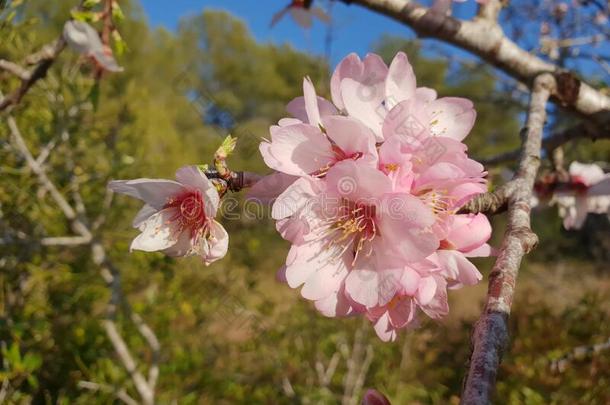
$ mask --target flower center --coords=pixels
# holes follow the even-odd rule
[[[333,219],[329,231],[330,240],[328,246],[338,245],[343,247],[340,253],[342,254],[352,246],[354,257],[352,262],[352,266],[356,261],[360,252],[367,248],[366,256],[372,254],[372,247],[370,243],[379,232],[375,219],[376,208],[373,206],[357,203],[344,199],[338,210],[338,215]]]
[[[170,221],[179,223],[180,231],[189,230],[192,238],[196,239],[205,234],[208,230],[208,220],[205,214],[205,205],[201,192],[196,190],[189,190],[173,197],[169,199],[163,208],[175,208],[175,214],[170,219]]]
[[[350,159],[355,161],[363,156],[363,152],[356,152],[349,154],[342,150],[340,147],[333,143],[332,146],[332,151],[334,156],[332,160],[327,164],[323,167],[312,173],[311,174],[312,176],[320,178],[324,177],[331,168],[336,164],[344,160]]]
[[[422,202],[424,202],[427,206],[431,208],[432,212],[436,215],[447,213],[452,213],[452,210],[451,210],[455,203],[455,199],[442,190],[425,190],[417,194]]]

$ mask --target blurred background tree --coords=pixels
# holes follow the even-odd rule
[[[230,133],[240,138],[232,166],[262,171],[264,166],[256,148],[270,126],[285,114],[284,105],[301,93],[302,77],[311,76],[319,94],[328,97],[330,68],[324,59],[281,46],[257,43],[244,22],[223,11],[207,11],[182,21],[176,33],[149,28],[137,1],[121,1],[126,17],[119,26],[128,48],[120,58],[126,72],[93,81],[91,67],[73,54],[64,52],[48,74],[12,112],[34,155],[53,149],[44,164],[53,181],[73,204],[81,201],[90,217],[106,218],[99,231],[109,254],[119,268],[130,304],[157,332],[162,347],[158,397],[159,403],[270,404],[357,403],[364,387],[373,386],[388,394],[394,403],[455,404],[468,354],[470,326],[479,312],[485,286],[465,289],[452,296],[452,315],[442,323],[428,322],[391,344],[382,344],[359,319],[327,320],[318,314],[293,291],[273,280],[276,270],[282,265],[287,248],[262,210],[245,204],[240,196],[225,203],[223,222],[232,238],[229,256],[207,268],[197,259],[172,260],[159,254],[127,253],[134,232],[129,226],[139,204],[125,198],[115,198],[109,206],[104,190],[109,179],[143,177],[173,178],[174,169],[187,164],[206,163],[225,135]],[[113,403],[121,386],[129,393],[135,390],[100,325],[110,293],[92,262],[88,247],[45,247],[36,242],[45,237],[70,234],[70,226],[42,186],[14,152],[4,116],[0,128],[0,390],[7,403]],[[540,247],[527,261],[512,317],[514,341],[501,369],[497,403],[520,404],[609,403],[610,363],[608,355],[585,357],[562,372],[552,371],[551,364],[576,346],[604,342],[610,337],[610,280],[607,267],[608,223],[605,217],[589,218],[598,233],[561,231],[561,222],[554,211],[536,213],[534,227],[541,237]],[[467,142],[475,156],[487,156],[517,147],[523,101],[502,89],[496,72],[477,64],[459,63],[457,67],[441,54],[425,50],[418,41],[386,36],[372,48],[388,61],[399,49],[407,52],[422,85],[437,88],[440,95],[457,95],[474,99],[479,119]],[[15,60],[57,37],[75,2],[13,1],[15,16],[2,11],[0,25],[0,58]],[[142,358],[151,354],[133,326],[124,321],[121,328],[130,346]],[[608,144],[579,144],[575,157],[608,158]],[[0,91],[6,94],[17,84],[8,74],[0,73]],[[81,384],[85,380],[107,388],[91,391]],[[508,166],[492,170],[491,179],[505,175]],[[483,275],[490,268],[490,261],[480,260]],[[502,234],[502,223],[497,223],[496,239]]]

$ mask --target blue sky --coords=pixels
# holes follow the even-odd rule
[[[320,55],[325,55],[325,38],[327,34],[327,26],[318,21],[310,31],[303,30],[287,16],[273,28],[268,27],[273,14],[287,5],[290,0],[175,0],[170,3],[166,0],[140,0],[149,22],[154,26],[162,26],[174,31],[181,18],[201,13],[205,8],[226,10],[245,21],[253,35],[259,42],[288,43],[300,50]],[[414,34],[410,29],[390,19],[355,5],[350,6],[337,2],[333,2],[332,14],[333,20],[333,37],[331,59],[332,66],[337,63],[350,52],[355,52],[363,56],[384,33],[404,37],[413,38]],[[608,77],[608,73],[603,71],[595,62],[579,59],[577,69],[586,76]],[[468,19],[475,15],[476,9],[475,0],[453,4],[453,14],[458,17]],[[427,43],[436,43],[441,48],[451,47],[453,53],[462,59],[472,57],[469,53],[429,39]],[[589,49],[603,54],[610,52],[608,44],[603,42],[601,48]],[[327,6],[330,2],[326,0],[316,0],[321,6]],[[421,0],[429,4],[432,0]],[[423,48],[430,51],[430,47]]]
[[[325,54],[326,25],[317,22],[311,31],[305,31],[288,18],[282,20],[273,29],[269,28],[271,16],[287,4],[290,0],[175,0],[169,6],[167,0],[140,0],[150,23],[155,26],[164,26],[174,31],[181,17],[200,13],[204,8],[224,9],[244,20],[257,40],[264,42],[289,43],[298,49],[321,55]],[[335,4],[333,8],[334,38],[332,49],[332,62],[336,63],[343,57],[351,52],[356,52],[362,55],[366,53],[374,42],[384,33],[406,37],[414,37],[413,33],[410,29],[387,18],[357,6],[349,6],[342,4]],[[474,14],[474,1],[468,4],[456,4],[454,13],[460,16]]]

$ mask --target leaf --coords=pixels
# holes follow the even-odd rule
[[[237,140],[237,138],[235,138],[230,135],[228,135],[218,149],[216,153],[217,157],[225,158],[229,156],[234,150],[236,146]]]
[[[101,0],[85,0],[83,4],[83,7],[88,9],[93,7],[100,3]]]
[[[95,19],[95,13],[88,11],[72,10],[71,13],[72,18],[78,21],[87,22],[93,22]]]
[[[15,366],[21,363],[21,356],[18,345],[17,344],[13,342],[8,350],[3,350],[5,356],[11,365]]]
[[[112,16],[115,21],[121,21],[125,19],[125,16],[121,8],[118,3],[119,2],[113,2],[112,9]]]
[[[117,30],[113,30],[112,35],[117,55],[123,55],[128,49],[126,41],[125,41]]]
[[[42,359],[39,355],[30,353],[27,353],[24,358],[23,365],[25,366],[26,370],[32,372],[36,370],[40,367],[42,363]]]
[[[37,389],[39,384],[37,378],[33,375],[29,375],[27,378],[27,380],[29,384],[33,389]]]

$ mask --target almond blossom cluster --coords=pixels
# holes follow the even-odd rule
[[[487,190],[484,167],[467,156],[467,148],[462,142],[473,127],[476,115],[472,102],[464,98],[439,97],[433,89],[416,86],[415,75],[406,55],[399,52],[388,67],[378,55],[369,54],[362,60],[355,54],[348,55],[337,67],[331,79],[332,103],[318,96],[311,81],[306,77],[303,86],[304,95],[288,103],[287,110],[293,117],[282,119],[270,129],[270,139],[261,143],[260,150],[266,164],[275,171],[254,185],[250,197],[273,202],[272,213],[281,236],[292,243],[284,266],[277,275],[291,287],[300,288],[303,297],[314,302],[316,308],[325,316],[334,317],[362,314],[371,321],[378,336],[385,341],[396,340],[398,330],[416,325],[419,311],[437,320],[448,313],[447,290],[477,283],[483,277],[468,258],[490,255],[491,226],[484,215],[456,214],[460,207],[472,197]]]

